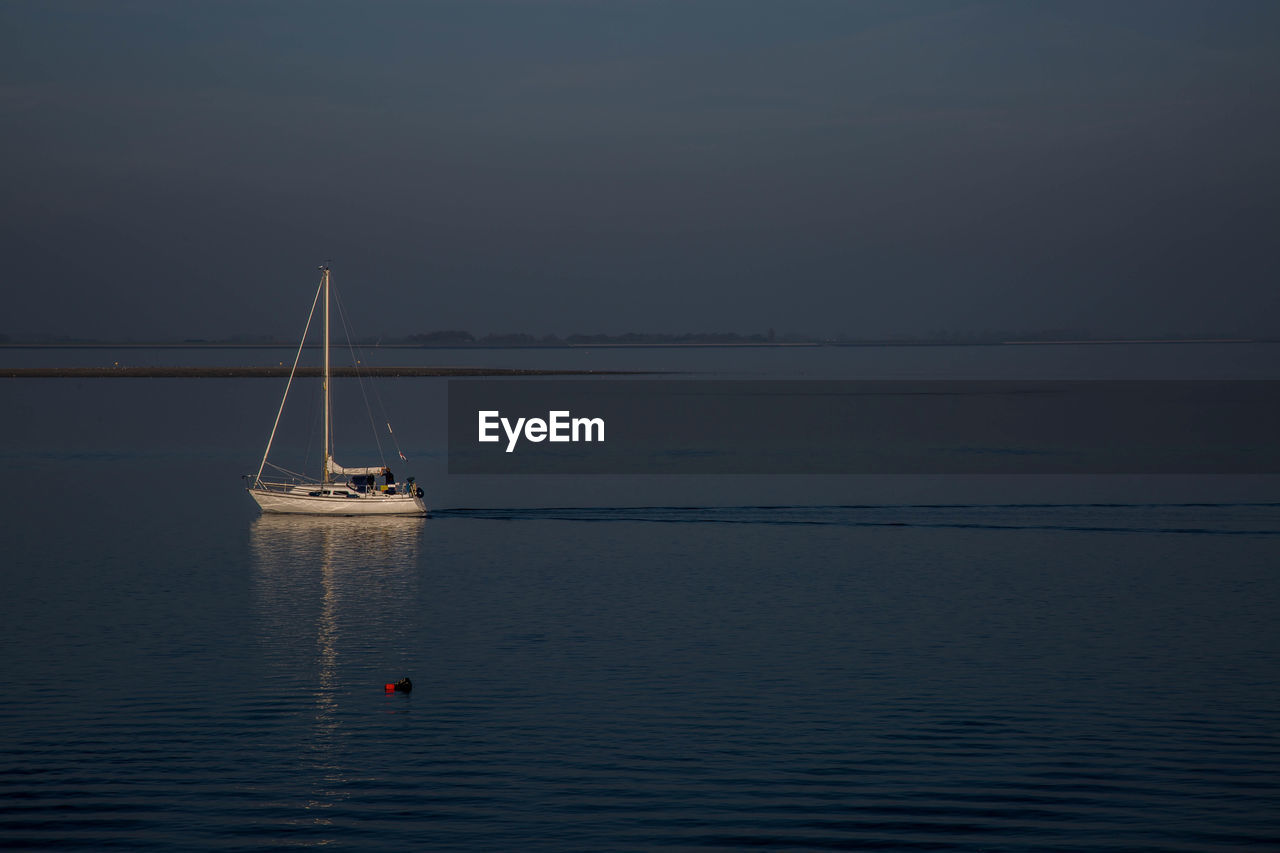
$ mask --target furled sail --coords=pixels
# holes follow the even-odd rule
[[[369,475],[382,476],[386,474],[387,470],[385,466],[357,467],[345,467],[338,464],[331,458],[327,462],[328,473],[338,475]]]

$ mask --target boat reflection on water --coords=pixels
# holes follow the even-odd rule
[[[417,605],[418,560],[424,518],[315,517],[262,515],[251,523],[250,540],[253,569],[253,604],[268,677],[280,682],[281,688],[315,696],[318,730],[331,726],[340,694],[381,685],[411,672],[413,652],[409,638]]]
[[[407,694],[383,694],[382,683],[406,675],[416,675],[411,666],[416,655],[411,637],[417,608],[418,560],[424,518],[317,517],[263,514],[250,526],[253,608],[272,702],[287,703],[301,728],[290,728],[300,740],[285,748],[291,753],[288,793],[283,795],[301,810],[288,823],[321,834],[310,840],[317,844],[328,843],[362,778],[357,754],[362,734],[382,716],[371,709],[408,712]]]

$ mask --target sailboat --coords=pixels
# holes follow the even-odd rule
[[[385,465],[351,467],[337,464],[333,452],[329,317],[330,313],[330,268],[325,264],[319,268],[322,274],[298,351],[258,472],[251,479],[247,491],[264,513],[282,513],[341,516],[425,516],[427,511],[422,488],[416,485],[412,476],[404,483],[396,482],[390,469]],[[315,312],[317,303],[323,298],[323,457],[320,478],[316,480],[295,479],[289,482],[270,482],[263,479],[263,474]]]

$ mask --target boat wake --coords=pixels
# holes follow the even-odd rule
[[[465,508],[432,510],[433,519],[457,519],[682,524],[744,524],[864,527],[957,528],[961,529],[1067,531],[1091,533],[1280,536],[1280,503],[1093,504],[889,505],[666,507]]]

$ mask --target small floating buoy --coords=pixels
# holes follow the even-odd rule
[[[412,689],[412,683],[410,679],[406,677],[394,683],[385,683],[384,688],[385,692],[410,692]]]

